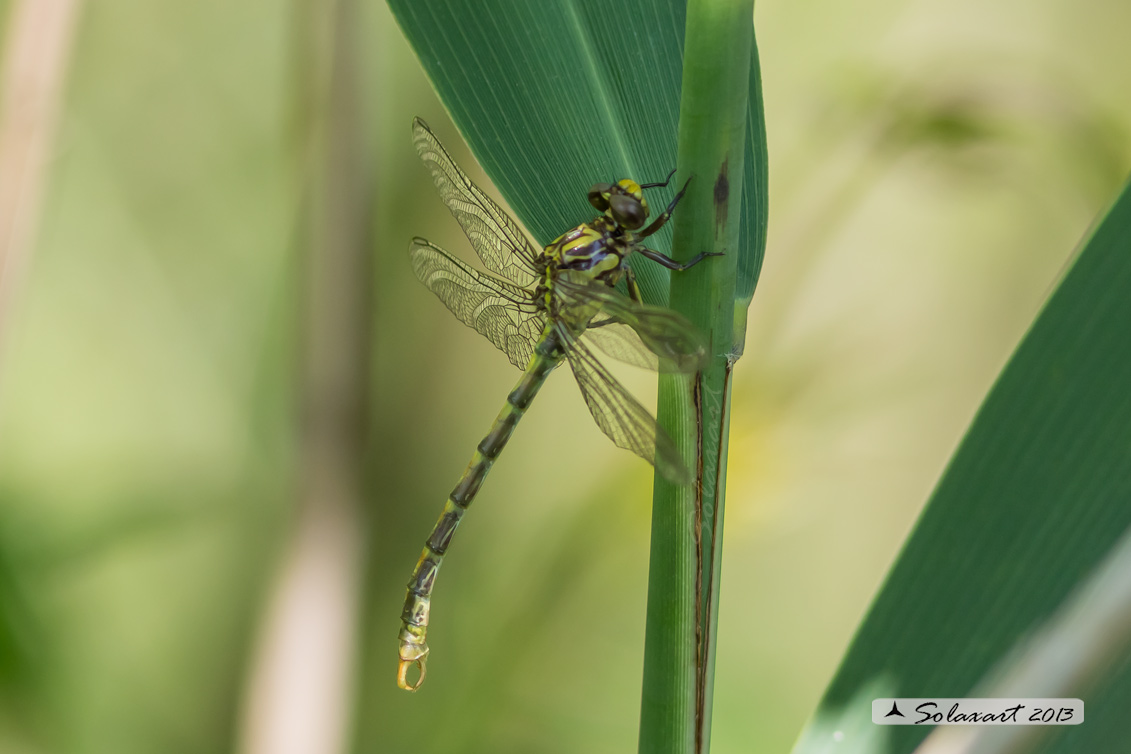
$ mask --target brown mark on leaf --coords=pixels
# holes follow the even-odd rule
[[[704,585],[704,558],[702,534],[703,510],[704,503],[703,496],[703,440],[704,418],[703,395],[703,374],[700,370],[696,375],[693,390],[693,399],[696,421],[696,456],[695,501],[694,526],[696,553],[695,603],[696,607],[696,697],[694,754],[702,754],[704,742],[706,687],[707,665],[706,640],[709,635],[704,633],[704,628],[710,628],[706,624],[707,616],[702,613],[702,597]]]
[[[721,233],[726,226],[728,213],[728,204],[730,189],[728,174],[729,166],[729,158],[721,164],[718,176],[714,185],[713,198],[715,209],[716,234]]]

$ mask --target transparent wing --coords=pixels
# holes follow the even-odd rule
[[[675,484],[690,484],[692,477],[673,442],[657,424],[655,417],[622,387],[585,345],[579,341],[563,322],[555,322],[555,329],[589,410],[599,427],[617,446],[630,450],[654,465],[665,478]]]
[[[493,201],[464,174],[421,118],[415,118],[413,124],[413,140],[420,157],[429,169],[442,199],[460,224],[486,268],[523,287],[536,281],[539,269],[536,263],[538,253],[516,223]]]
[[[702,367],[706,360],[708,350],[704,339],[696,327],[681,315],[667,308],[638,304],[609,287],[571,273],[564,273],[555,280],[554,292],[562,309],[593,317],[581,338],[609,356],[627,363],[666,372],[693,373]]]
[[[610,357],[631,365],[655,371],[659,371],[665,366],[657,355],[651,351],[631,327],[600,313],[590,322],[589,326],[578,339],[582,344],[598,350]]]
[[[415,238],[409,251],[415,274],[462,322],[482,334],[507,355],[512,364],[522,369],[526,367],[544,327],[544,316],[527,290],[484,274],[457,259],[444,250],[421,238]]]

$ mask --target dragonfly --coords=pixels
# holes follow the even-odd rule
[[[551,371],[567,361],[596,424],[614,443],[652,462],[662,476],[675,484],[690,484],[693,478],[676,447],[651,414],[612,375],[596,353],[637,366],[666,372],[691,374],[702,367],[708,352],[703,338],[689,320],[666,308],[644,304],[627,259],[636,253],[671,270],[683,271],[716,254],[701,253],[682,264],[642,244],[666,223],[687,189],[686,183],[661,213],[645,227],[651,211],[642,191],[669,185],[674,169],[664,182],[640,184],[628,179],[591,186],[587,200],[601,214],[559,236],[541,250],[531,243],[515,221],[466,176],[422,119],[413,120],[413,143],[444,201],[490,274],[484,273],[423,238],[413,238],[409,254],[415,275],[464,323],[488,338],[523,373],[446,501],[409,581],[399,636],[398,687],[415,692],[424,681],[431,596],[440,565],[461,520],[516,427]],[[415,683],[407,675],[415,664],[419,674]],[[627,297],[614,287],[624,280]]]

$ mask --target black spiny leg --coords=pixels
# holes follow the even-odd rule
[[[680,263],[661,253],[645,247],[637,247],[634,251],[670,270],[684,271],[694,266],[707,257],[718,256],[723,256],[723,253],[712,253],[702,252],[698,254],[686,263]]]
[[[664,182],[659,182],[643,184],[639,185],[641,189],[646,189],[660,187],[667,187],[675,173],[676,169],[674,168],[667,176]]]
[[[667,222],[679,201],[680,201],[687,189],[691,179],[689,178],[680,191],[675,196],[661,214],[649,225],[640,232],[636,234],[636,238],[644,238],[651,235],[656,232]]]

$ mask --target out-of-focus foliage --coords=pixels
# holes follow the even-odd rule
[[[852,731],[872,737],[868,697],[979,696],[973,687],[1018,652],[1018,648],[1087,578],[1131,526],[1131,461],[1127,450],[1131,445],[1131,351],[1126,334],[1131,312],[1131,192],[1129,183],[1080,253],[988,396],[864,623],[812,723],[816,730],[795,750],[800,754],[825,751],[833,744],[864,752]],[[1107,693],[1088,696],[1087,724],[1057,731],[1042,752],[1116,752],[1125,748],[1130,674],[1124,674]],[[924,727],[898,726],[888,731],[892,743],[875,752],[911,752],[930,731]],[[1062,694],[1081,694],[1083,689],[1063,689]]]
[[[296,70],[290,4],[100,0],[85,7],[38,249],[0,363],[0,613],[0,750],[18,752],[215,752],[230,749],[265,576],[272,566],[294,502],[297,170],[288,109]],[[1125,53],[1131,10],[1119,0],[981,3],[758,2],[757,17],[772,165],[770,243],[735,388],[713,751],[786,751],[824,688],[880,579],[995,376],[1033,318],[1069,252],[1131,166],[1131,70]],[[634,745],[639,704],[650,472],[605,443],[567,379],[552,377],[469,516],[437,587],[430,682],[414,696],[394,688],[395,636],[404,583],[440,504],[517,375],[492,347],[456,323],[413,279],[405,256],[409,237],[418,233],[456,251],[467,249],[408,142],[411,116],[425,116],[465,166],[473,166],[383,4],[373,3],[366,25],[366,116],[379,157],[374,225],[374,361],[365,653],[358,663],[357,751],[625,751]]]

